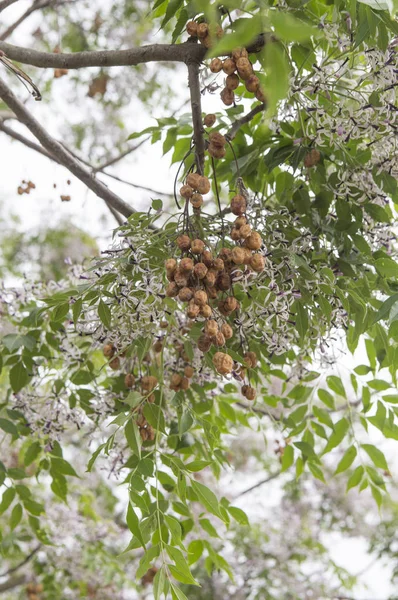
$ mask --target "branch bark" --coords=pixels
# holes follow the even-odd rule
[[[245,124],[251,121],[256,115],[265,110],[267,104],[261,103],[257,105],[251,111],[241,118],[236,120],[226,135],[226,137],[230,142],[234,139],[239,129]]]
[[[65,167],[79,179],[99,197],[103,199],[107,204],[127,218],[135,212],[127,203],[114,193],[105,185],[94,177],[89,170],[82,166],[80,162],[71,155],[60,143],[50,136],[37,120],[33,117],[22,103],[15,96],[1,78],[0,80],[0,97],[5,103],[27,127],[38,140],[49,154],[56,157],[57,161]]]
[[[10,6],[18,1],[19,0],[2,0],[0,3],[0,12],[1,12]]]
[[[1,584],[0,585],[0,594],[14,588],[25,584],[27,580],[27,576],[25,575],[20,575],[8,579],[8,580]]]
[[[75,69],[91,67],[131,66],[151,62],[177,62],[188,63],[194,60],[198,65],[204,58],[207,50],[203,45],[186,42],[179,44],[156,44],[123,50],[103,51],[88,51],[73,53],[46,53],[13,45],[0,40],[0,50],[3,50],[9,59],[41,68],[58,68]]]
[[[190,93],[192,116],[194,134],[195,152],[196,165],[199,173],[203,175],[204,171],[205,149],[204,131],[202,119],[201,98],[201,94],[199,76],[199,62],[191,61],[187,63],[188,65],[188,82]]]
[[[36,11],[46,7],[51,4],[52,0],[34,0],[33,4],[29,8],[12,24],[0,35],[0,41],[3,41],[7,39],[21,23],[23,23],[30,15]]]

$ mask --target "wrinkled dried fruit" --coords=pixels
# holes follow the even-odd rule
[[[200,38],[198,39],[203,39],[207,36],[209,32],[209,28],[207,23],[201,23],[197,25],[197,36]]]
[[[226,139],[223,135],[216,131],[214,131],[210,133],[209,138],[210,143],[217,147],[223,148],[226,144]]]
[[[238,47],[232,51],[232,58],[236,61],[237,61],[241,58],[248,58],[248,53],[246,49],[241,47]]]
[[[228,89],[229,88],[224,88],[221,93],[220,96],[223,103],[227,106],[231,106],[234,102],[235,96],[233,91]]]
[[[197,346],[200,351],[206,353],[204,352],[208,352],[211,347],[212,343],[212,341],[210,337],[206,335],[201,335],[198,340],[197,342]]]
[[[231,286],[231,280],[230,276],[226,273],[222,271],[219,276],[216,283],[217,286],[220,291],[227,291]]]
[[[124,379],[124,383],[127,388],[131,388],[134,386],[135,382],[135,378],[133,374],[126,374],[125,378]]]
[[[206,318],[207,318],[211,317],[212,313],[212,308],[207,304],[201,307],[200,308],[200,315]]]
[[[178,268],[174,274],[174,281],[179,288],[188,286],[188,281],[189,273],[182,271]]]
[[[193,37],[197,37],[197,32],[198,24],[194,21],[189,21],[186,25],[186,30],[189,35]]]
[[[248,351],[244,356],[244,364],[249,368],[255,368],[257,365],[257,357],[255,353],[251,351]]]
[[[248,58],[242,57],[240,58],[239,58],[236,64],[239,75],[243,80],[247,80],[253,73],[253,69],[251,64]]]
[[[251,234],[252,230],[251,226],[247,224],[244,224],[239,230],[240,238],[243,239],[247,238],[250,234]]]
[[[191,197],[193,193],[193,189],[188,185],[183,185],[180,189],[180,194],[183,198],[187,199],[191,198]]]
[[[197,209],[201,207],[203,203],[203,197],[202,195],[198,193],[195,193],[191,196],[190,201],[190,202],[193,207]]]
[[[158,382],[157,378],[154,376],[144,376],[141,380],[141,386],[144,391],[152,392],[155,387],[157,386]]]
[[[224,306],[227,311],[231,312],[235,311],[238,307],[239,306],[238,302],[235,297],[231,296],[230,296],[224,299]]]
[[[251,250],[258,250],[261,248],[262,244],[262,239],[260,235],[256,232],[253,232],[246,238],[244,243],[247,248]]]
[[[258,88],[255,93],[256,98],[261,102],[264,103],[266,102],[266,98],[265,93],[261,87],[258,87]]]
[[[231,203],[231,212],[236,215],[239,216],[245,213],[246,211],[247,206],[246,201],[244,197],[240,195],[237,195],[232,198]]]
[[[228,75],[233,74],[236,70],[237,66],[235,62],[232,58],[226,58],[228,59],[224,60],[222,68],[225,74],[226,73]]]
[[[190,173],[189,175],[188,173],[186,180],[186,184],[188,185],[195,190],[197,190],[201,177],[201,175],[197,173]]]
[[[214,338],[214,343],[217,347],[221,347],[225,345],[225,338],[222,332],[220,331],[218,331]]]
[[[204,119],[204,125],[207,127],[211,127],[215,124],[216,120],[216,115],[214,114],[207,114]],[[220,71],[222,68],[222,63],[220,60],[221,65]],[[215,60],[219,60],[220,59],[213,59]]]
[[[219,330],[217,322],[211,319],[206,322],[205,327],[205,332],[208,336],[213,337],[217,334],[218,330]]]
[[[225,266],[224,264],[224,260],[221,258],[216,258],[213,263],[213,268],[217,271],[223,271]]]
[[[182,235],[177,238],[177,242],[176,242],[179,249],[185,251],[189,250],[191,246],[191,241],[188,235]]]
[[[199,307],[203,306],[208,303],[208,297],[206,293],[202,290],[199,290],[194,293],[194,297],[195,305],[196,303]]]
[[[103,348],[103,355],[107,358],[112,358],[114,355],[116,350],[113,344],[105,344]]]
[[[189,379],[193,377],[194,373],[194,369],[190,366],[186,366],[184,369],[184,375]]]
[[[223,61],[218,58],[214,58],[210,63],[210,71],[213,73],[218,73],[222,70],[223,66]]]
[[[194,266],[193,260],[189,258],[183,258],[180,263],[179,265],[179,269],[183,272],[190,272],[193,270]]]
[[[233,368],[233,359],[227,354],[220,352],[216,352],[213,357],[213,363],[218,373],[225,375],[232,372]]]
[[[243,249],[243,248],[238,246],[238,247],[233,248],[232,253],[232,259],[235,264],[239,265],[244,264],[245,257],[245,253]]]
[[[250,263],[249,263],[251,268],[256,272],[260,272],[264,270],[265,266],[265,260],[263,256],[259,254],[255,254],[251,256]]]
[[[199,239],[196,239],[192,241],[191,246],[191,251],[195,254],[201,254],[205,249],[205,245],[203,241]]]
[[[217,147],[212,144],[210,144],[207,149],[209,154],[214,158],[219,159],[224,158],[226,154],[226,149],[223,147]]]
[[[194,275],[198,277],[199,279],[203,279],[206,275],[208,271],[208,269],[204,263],[200,262],[194,266]]]
[[[118,370],[120,367],[120,358],[118,357],[114,357],[109,363],[110,368],[114,370]]]
[[[200,307],[193,301],[191,301],[189,305],[187,310],[187,314],[188,318],[193,319],[194,319],[198,316],[200,311]]]
[[[178,297],[180,301],[185,302],[189,302],[193,297],[193,291],[188,287],[183,287],[179,292]]]
[[[230,325],[226,323],[224,323],[221,328],[221,331],[224,336],[225,339],[227,340],[233,337],[233,331]]]
[[[210,182],[208,178],[204,176],[199,176],[199,178],[197,184],[197,190],[200,194],[205,195],[210,192],[211,186]]]
[[[243,388],[246,388],[243,394],[248,400],[253,401],[256,399],[257,394],[256,389],[250,386],[243,386],[242,390],[243,392]]]
[[[260,84],[260,80],[257,76],[253,74],[246,80],[245,84],[246,88],[249,92],[254,93],[258,90]]]
[[[226,77],[226,87],[230,90],[234,91],[239,85],[240,81],[238,75],[234,73],[231,74]]]
[[[310,168],[316,165],[320,162],[321,156],[320,152],[317,149],[313,148],[310,152],[305,155],[304,160],[304,166],[308,168]]]

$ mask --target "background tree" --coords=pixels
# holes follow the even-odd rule
[[[66,184],[54,181],[54,192],[68,206],[77,179],[102,200],[119,227],[94,260],[63,269],[69,240],[78,241],[82,260],[95,246],[78,231],[53,228],[24,240],[14,234],[3,239],[2,267],[6,281],[1,290],[2,336],[1,461],[0,465],[3,572],[0,592],[36,598],[265,598],[346,598],[360,590],[361,576],[334,562],[327,537],[334,533],[365,539],[371,553],[394,558],[395,507],[385,490],[394,488],[383,447],[397,436],[396,410],[397,310],[395,222],[396,182],[396,23],[392,6],[366,2],[229,2],[166,0],[153,3],[119,1],[104,9],[82,1],[36,1],[0,31],[0,66],[10,69],[10,78],[0,78],[0,132],[72,173]],[[145,185],[132,181],[120,162],[143,151],[151,141],[148,157],[171,153],[175,189],[165,187],[153,157],[153,176]],[[280,500],[270,514],[255,514],[247,500],[270,484]],[[26,241],[40,250],[33,278],[23,280]],[[378,507],[385,505],[383,525],[362,523],[372,497]],[[16,195],[35,197],[34,174],[19,184]],[[61,257],[45,267],[44,240]],[[142,127],[128,120],[131,112],[149,115]],[[18,1],[2,0],[0,14],[7,14]],[[15,74],[41,102],[29,101]],[[145,204],[138,207],[131,190],[146,194]],[[213,112],[204,115],[201,101],[212,104]],[[32,19],[32,33],[19,36]],[[243,489],[235,485],[251,472]]]

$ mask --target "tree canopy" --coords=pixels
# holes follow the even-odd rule
[[[323,530],[357,535],[371,500],[384,513],[381,525],[368,529],[369,551],[394,558],[396,508],[389,494],[395,488],[383,446],[397,439],[398,304],[396,224],[397,186],[397,24],[394,4],[369,0],[289,0],[269,1],[159,0],[150,3],[119,0],[104,7],[80,0],[36,0],[14,21],[6,21],[0,32],[0,132],[61,166],[93,192],[115,221],[113,237],[97,251],[87,224],[80,224],[87,234],[67,224],[31,235],[28,244],[13,232],[1,241],[0,418],[1,551],[5,566],[0,593],[27,593],[29,598],[173,598],[341,598],[356,586],[355,576],[334,561],[322,540]],[[174,186],[164,189],[154,160],[148,185],[134,184],[122,162],[148,145],[170,161]],[[249,516],[241,499],[259,485],[282,480],[275,520]],[[223,490],[226,475],[243,479],[252,469],[261,483]],[[18,0],[0,0],[0,17],[19,7]],[[23,181],[15,195],[34,194],[35,181]],[[145,127],[128,119],[131,112],[145,115]],[[127,194],[113,192],[115,181],[126,183]],[[132,199],[131,186],[143,194],[140,205]],[[28,262],[36,261],[30,277],[23,277]],[[63,118],[57,120],[56,107],[63,101]],[[206,114],[201,103],[209,101],[214,110]],[[59,196],[67,204],[71,198],[68,189]],[[311,579],[306,576],[309,565],[316,565]],[[18,34],[30,22],[31,33]]]

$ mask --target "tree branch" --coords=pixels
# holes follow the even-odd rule
[[[281,473],[281,471],[277,471],[266,478],[253,485],[235,496],[234,499],[235,500],[246,494],[271,481],[277,478]]]
[[[0,594],[14,588],[25,584],[27,580],[27,576],[25,575],[20,575],[9,579],[0,585]]]
[[[199,64],[203,60],[207,50],[203,45],[185,42],[181,44],[157,44],[123,50],[103,51],[88,51],[73,53],[47,53],[12,45],[0,40],[0,50],[4,51],[9,59],[41,68],[57,68],[76,69],[88,67],[132,66],[155,61],[178,62],[188,63],[194,61]]]
[[[1,574],[0,573],[0,577],[4,577],[13,573],[20,569],[23,566],[29,562],[33,557],[40,549],[42,546],[42,544],[40,544],[34,548],[21,562],[14,567],[11,568]]]
[[[260,103],[253,109],[251,111],[241,118],[236,120],[228,132],[225,137],[230,141],[234,139],[239,129],[245,124],[251,121],[256,115],[265,110],[267,104],[263,103]]]
[[[127,218],[136,211],[131,207],[105,185],[97,179],[76,159],[57,141],[49,135],[36,119],[32,116],[23,104],[15,96],[1,78],[0,80],[0,97],[6,104],[16,115],[21,122],[24,123],[31,132],[39,141],[48,153],[56,157],[57,161],[65,167],[79,179],[99,197],[103,199],[110,206]]]
[[[0,35],[0,41],[3,41],[9,37],[19,25],[25,21],[31,14],[40,9],[49,6],[52,2],[52,0],[34,0],[33,4],[29,8],[12,24]]]
[[[202,119],[201,98],[201,94],[199,76],[199,62],[193,61],[192,60],[188,62],[188,82],[190,93],[192,115],[195,149],[195,156],[197,169],[200,174],[204,174],[205,147],[204,132]]]
[[[1,1],[0,2],[0,12],[1,12],[10,6],[18,1],[19,0],[3,0]]]

